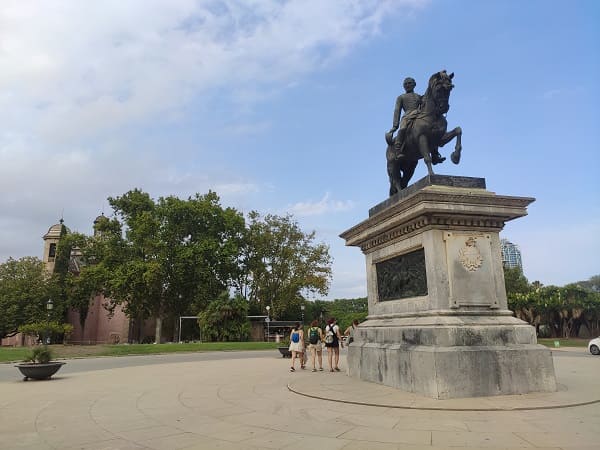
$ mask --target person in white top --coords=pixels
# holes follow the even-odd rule
[[[342,336],[341,338],[339,327],[335,318],[331,318],[327,321],[327,325],[325,328],[325,345],[327,349],[330,372],[339,372],[339,360],[340,344],[343,348]]]
[[[293,372],[295,371],[295,362],[296,358],[299,358],[301,367],[301,369],[305,369],[304,362],[304,334],[301,326],[299,322],[296,322],[295,325],[290,334],[290,341],[289,350],[292,354],[292,357],[290,371]]]

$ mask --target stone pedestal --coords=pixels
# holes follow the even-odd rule
[[[448,398],[515,394],[557,390],[550,350],[537,344],[534,328],[513,316],[507,307],[499,238],[499,233],[506,221],[527,215],[526,208],[534,198],[501,196],[486,190],[484,179],[435,175],[426,177],[370,210],[368,219],[341,234],[347,245],[360,247],[366,257],[369,309],[367,321],[361,323],[348,350],[348,363],[350,376],[395,387],[435,398]]]

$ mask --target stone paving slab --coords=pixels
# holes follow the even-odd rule
[[[459,411],[425,410],[355,404],[311,398],[291,392],[287,386],[300,386],[312,392],[321,392],[354,399],[376,398],[381,403],[392,395],[401,395],[383,386],[351,380],[343,373],[300,371],[288,373],[289,361],[275,355],[258,358],[187,362],[116,369],[60,375],[49,381],[23,381],[0,382],[0,450],[97,450],[304,449],[308,448],[356,450],[423,449],[505,449],[588,450],[600,448],[600,403],[564,408],[533,410],[474,411],[487,399],[461,399],[460,404],[471,410]],[[579,401],[586,391],[588,399],[600,398],[595,387],[600,369],[600,357],[568,357],[562,352],[553,357],[563,390],[553,395]],[[554,399],[520,396],[495,400],[499,405],[552,403]],[[411,398],[412,405],[419,405],[424,399]]]

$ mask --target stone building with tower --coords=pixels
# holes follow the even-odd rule
[[[104,306],[110,300],[100,294],[91,298],[84,320],[81,319],[79,310],[73,309],[68,310],[63,320],[72,325],[74,329],[67,342],[74,344],[108,344],[154,342],[155,324],[154,319],[140,320],[131,319],[124,313],[122,305],[117,305],[111,315]],[[59,222],[49,227],[48,231],[42,236],[43,242],[43,250],[42,261],[49,276],[53,273],[56,261],[58,246],[64,224],[62,218]],[[252,330],[250,340],[259,341],[269,339],[268,332],[264,320],[264,316],[260,316],[260,320],[254,320],[249,316]],[[69,271],[77,275],[81,271],[83,262],[81,250],[75,247],[71,251],[69,262]],[[0,345],[5,346],[20,346],[32,344],[21,335],[17,335],[2,339]],[[109,220],[103,214],[94,219],[94,233],[97,233],[96,226],[101,220]],[[168,330],[169,324],[163,323],[167,329],[163,329],[163,337],[167,340],[173,330]],[[274,339],[278,326],[273,326],[270,337]]]
[[[148,320],[140,324],[126,316],[121,305],[117,306],[111,315],[104,307],[108,300],[102,295],[97,295],[91,298],[85,319],[81,320],[79,310],[70,309],[67,313],[66,321],[75,327],[68,341],[77,344],[112,344],[130,342],[134,342],[141,336],[149,336],[153,334],[153,321]],[[43,237],[44,247],[42,260],[48,273],[53,273],[58,245],[60,240],[63,223],[62,218],[58,223],[51,226]],[[69,263],[69,271],[75,274],[79,273],[81,269],[81,251],[77,248],[72,248]],[[96,234],[96,224],[102,220],[109,220],[103,215],[99,215],[94,222],[94,229]],[[143,327],[141,334],[139,326]]]

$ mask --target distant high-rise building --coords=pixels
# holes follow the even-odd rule
[[[501,239],[500,243],[501,243],[502,262],[504,266],[510,268],[514,268],[519,267],[522,271],[522,264],[521,253],[517,245],[514,244],[506,239]]]

